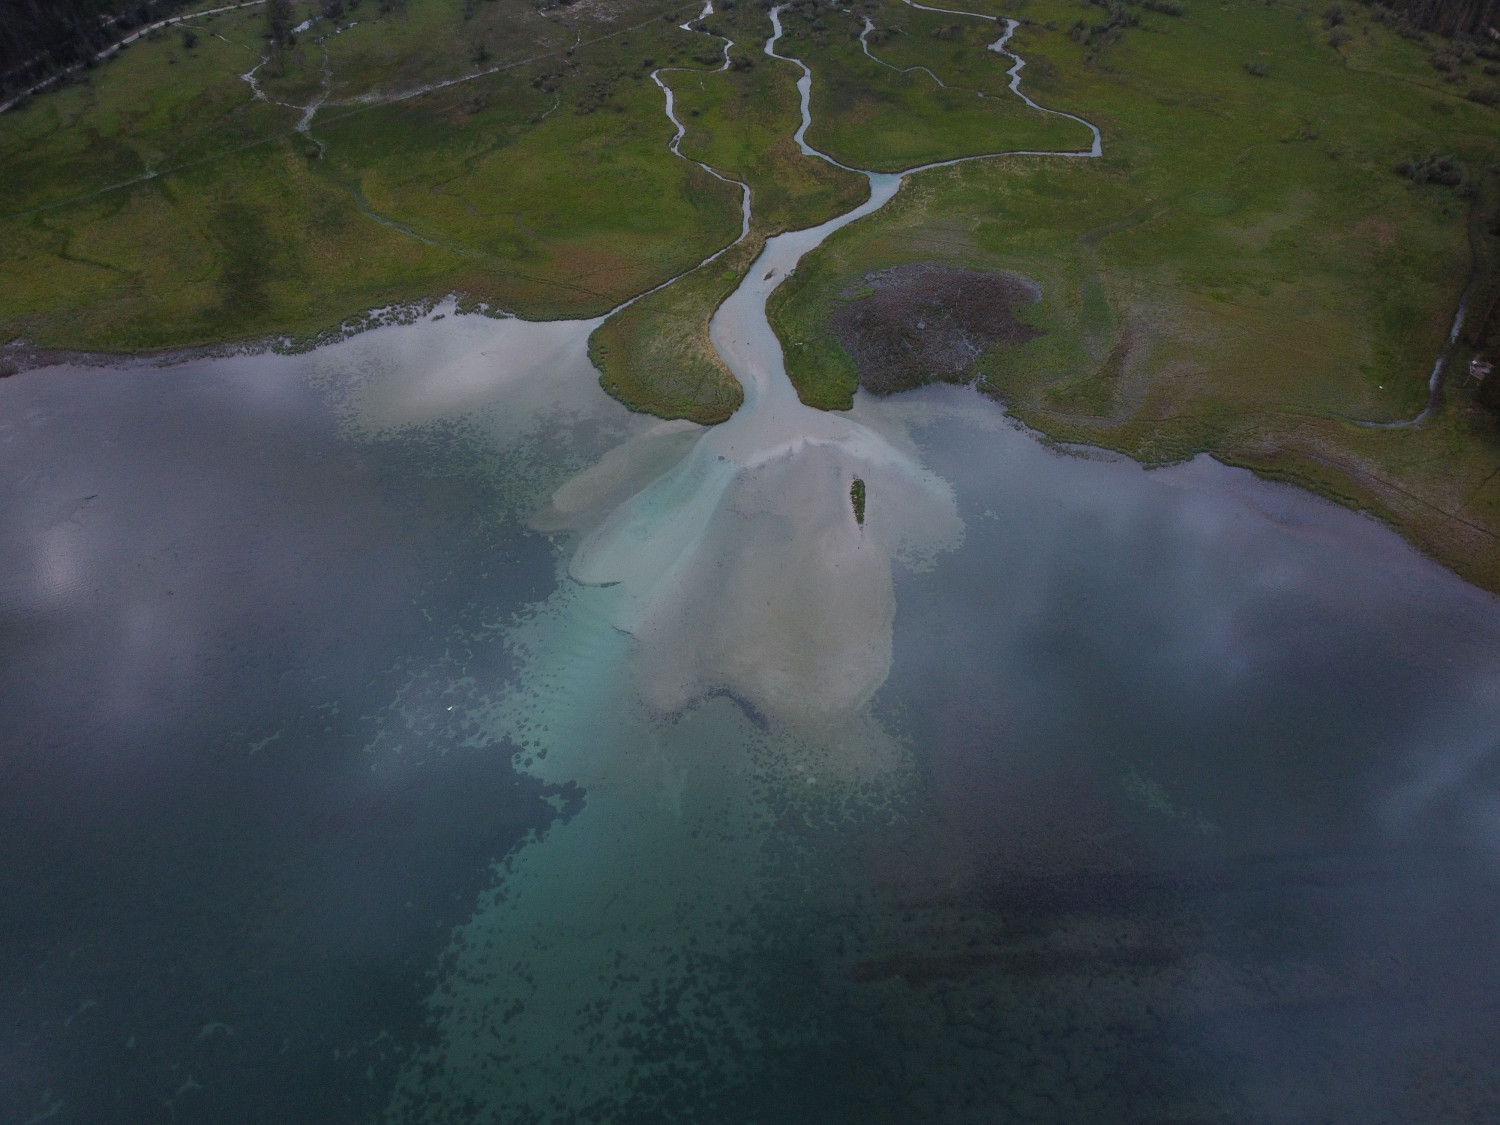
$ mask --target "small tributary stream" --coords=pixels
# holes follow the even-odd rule
[[[745,389],[745,403],[734,419],[740,429],[774,430],[785,434],[794,417],[812,436],[840,428],[824,412],[796,409],[797,398],[786,375],[780,344],[766,319],[766,303],[771,293],[795,268],[801,258],[843,227],[879,210],[895,196],[909,175],[962,163],[1016,155],[1097,158],[1103,153],[1099,128],[1075,115],[1042,107],[1020,91],[1020,75],[1025,61],[1006,47],[1019,24],[1014,20],[967,12],[910,4],[914,7],[1000,23],[1004,31],[989,49],[1011,59],[1010,88],[1029,108],[1083,124],[1092,132],[1093,144],[1086,150],[1006,150],[919,165],[898,173],[880,173],[851,168],[810,146],[805,138],[812,123],[810,104],[813,74],[802,61],[777,54],[776,45],[782,37],[781,6],[770,10],[773,32],[763,48],[768,56],[792,62],[803,71],[797,82],[802,120],[793,138],[803,153],[868,177],[871,192],[866,200],[848,212],[815,227],[772,237],[738,288],[723,304],[711,322],[711,338],[721,357]],[[667,115],[678,130],[670,145],[675,154],[686,129],[673,113],[673,97],[658,71],[652,75],[667,94]],[[748,234],[752,204],[750,189],[744,184],[744,226],[740,238]],[[714,12],[710,1],[698,19],[705,19]],[[723,70],[728,67],[730,41],[726,40]],[[727,179],[712,168],[699,164],[717,177]]]

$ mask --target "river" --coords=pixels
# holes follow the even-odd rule
[[[1203,458],[1162,470],[1041,442],[972,389],[934,387],[827,415],[798,403],[764,314],[766,296],[824,236],[893,196],[901,178],[873,176],[870,200],[824,228],[778,236],[712,321],[711,338],[747,391],[741,412],[712,430],[630,414],[601,392],[585,348],[596,321],[541,324],[456,315],[451,306],[305,354],[26,372],[0,383],[0,772],[0,1117],[18,1121],[1433,1122],[1482,1119],[1499,1103],[1500,607],[1369,519]],[[863,523],[849,500],[854,476],[868,488]]]

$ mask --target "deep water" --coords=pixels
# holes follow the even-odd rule
[[[1374,521],[1206,460],[1150,472],[1112,456],[1047,448],[976,393],[947,386],[857,405],[822,442],[643,420],[604,397],[583,354],[589,325],[528,325],[449,315],[299,356],[28,372],[0,386],[0,1119],[21,1122],[1446,1122],[1488,1120],[1500,1106],[1500,603],[1431,564]],[[853,468],[867,484],[863,525],[849,503]]]
[[[0,1029],[0,1121],[365,1121],[382,1110],[396,1065],[423,1033],[425,997],[438,956],[500,857],[577,805],[578,793],[517,774],[505,745],[472,746],[452,707],[467,700],[462,674],[477,665],[503,678],[512,658],[496,643],[454,646],[478,609],[498,617],[550,590],[556,576],[553,545],[518,523],[487,456],[476,469],[472,436],[429,434],[359,442],[342,439],[327,395],[314,390],[301,363],[260,359],[151,370],[44,370],[0,385]]]

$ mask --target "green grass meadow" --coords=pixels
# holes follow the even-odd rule
[[[336,36],[324,20],[262,71],[265,101],[241,78],[266,52],[258,8],[207,18],[190,50],[176,31],[141,41],[73,84],[0,117],[0,235],[8,283],[0,293],[0,334],[46,346],[110,350],[160,349],[271,335],[308,338],[369,307],[457,292],[528,317],[595,315],[684,270],[733,238],[739,227],[738,193],[665,150],[672,131],[641,59],[697,49],[702,40],[668,23],[689,8],[641,1],[613,6],[614,21],[561,28],[526,5],[482,0],[476,11],[507,10],[511,23],[466,30],[461,0],[410,0],[346,50],[341,39],[366,32],[367,22]],[[531,62],[406,98],[412,85],[468,76],[540,44],[562,48]],[[334,97],[318,111],[307,136],[296,131],[301,108],[323,88],[325,44]]]

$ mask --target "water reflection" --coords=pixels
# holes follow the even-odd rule
[[[1485,832],[1498,790],[1500,621],[1496,603],[1422,559],[1373,522],[1204,460],[1162,471],[1059,455],[1000,425],[956,391],[884,408],[908,416],[929,465],[955,483],[969,530],[963,549],[898,583],[897,657],[881,708],[921,746],[926,817],[870,849],[904,858],[869,868],[874,895],[849,977],[901,976],[904,991],[851,986],[848,999],[887,1024],[880,1041],[920,1042],[919,1026],[948,1029],[929,1043],[967,1037],[967,1070],[934,1045],[879,1068],[950,1076],[931,1096],[1002,1106],[1030,1118],[1304,1120],[1455,1120],[1495,1104],[1500,960],[1494,920],[1500,889]],[[1041,1070],[989,1066],[995,1043],[1010,1043]]]
[[[504,681],[513,664],[494,627],[551,589],[557,573],[553,544],[528,530],[522,515],[562,477],[630,434],[633,421],[602,396],[554,410],[571,376],[593,386],[586,358],[549,355],[550,388],[523,419],[507,399],[507,449],[481,423],[505,387],[468,385],[458,413],[424,415],[430,426],[361,426],[351,403],[376,383],[385,349],[414,345],[436,361],[512,341],[511,325],[474,319],[456,334],[435,323],[375,333],[307,357],[246,357],[167,368],[43,369],[0,383],[0,1060],[0,1120],[71,1122],[368,1120],[382,1110],[398,1067],[425,1033],[425,993],[450,927],[466,917],[496,858],[578,806],[580,793],[518,775],[508,746],[477,743],[461,722],[476,683]]]
[[[814,442],[630,417],[598,391],[581,345],[589,327],[446,320],[381,331],[305,357],[230,360],[187,368],[35,372],[0,384],[5,467],[0,544],[3,1016],[0,1107],[13,1120],[208,1120],[1223,1121],[1480,1121],[1499,1103],[1500,887],[1500,607],[1360,516],[1204,460],[1151,473],[1113,457],[1048,450],[977,395],[947,387],[858,405]],[[626,550],[641,528],[685,534],[654,564]],[[867,479],[867,531],[852,518],[847,477]]]

